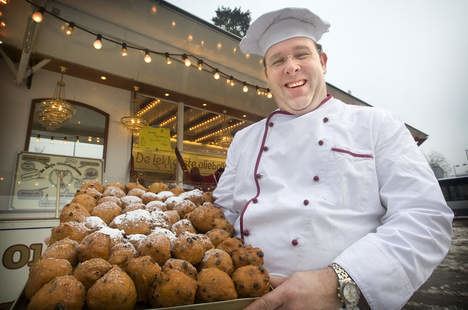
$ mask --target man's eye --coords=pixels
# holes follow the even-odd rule
[[[284,61],[284,59],[280,58],[282,59],[279,59],[273,60],[272,65],[274,66],[282,64]]]
[[[298,59],[304,59],[308,57],[310,55],[307,53],[300,53],[302,54],[297,54],[296,57]]]

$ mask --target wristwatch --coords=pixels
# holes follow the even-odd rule
[[[330,266],[336,274],[338,282],[338,286],[337,291],[338,297],[342,304],[344,309],[358,309],[358,305],[361,293],[356,283],[352,279],[349,275],[342,267],[335,263],[332,263]]]

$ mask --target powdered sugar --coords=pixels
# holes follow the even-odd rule
[[[161,201],[155,200],[147,203],[145,207],[146,210],[151,212],[152,211],[165,211],[167,207],[166,205],[167,204]]]
[[[124,214],[122,214],[114,218],[112,222],[116,225],[120,225],[124,223],[125,222],[131,222],[144,221],[151,222],[152,218],[151,213],[145,210],[138,209],[136,210],[130,211]]]
[[[186,199],[190,197],[201,197],[203,196],[203,192],[202,191],[198,189],[194,189],[194,190],[182,193],[178,196],[184,199]]]
[[[168,191],[162,191],[157,194],[157,198],[162,201],[164,201],[168,198],[174,196],[174,194],[172,192]]]
[[[167,198],[165,201],[166,204],[172,204],[174,205],[183,201],[184,199],[184,198],[177,196],[174,196]]]
[[[118,242],[123,240],[124,238],[123,233],[125,233],[121,230],[108,227],[102,227],[98,232],[109,236],[113,242]]]
[[[88,216],[90,217],[86,217],[84,223],[86,227],[92,230],[97,230],[107,226],[106,224],[100,217],[96,216]]]
[[[140,197],[134,196],[125,196],[121,198],[121,199],[124,205],[126,206],[133,203],[142,203],[142,199]]]

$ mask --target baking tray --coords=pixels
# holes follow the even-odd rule
[[[239,299],[223,301],[207,303],[201,303],[189,305],[177,306],[173,307],[155,308],[145,308],[145,306],[140,304],[136,304],[135,310],[151,310],[155,309],[162,310],[239,310],[243,309],[248,305],[253,302],[256,298],[243,298]],[[19,297],[13,304],[9,310],[23,310],[27,309],[28,301],[25,296],[23,290]],[[86,309],[86,307],[83,308]]]

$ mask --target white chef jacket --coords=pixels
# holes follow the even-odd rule
[[[323,268],[335,261],[345,269],[357,284],[372,309],[399,309],[426,280],[448,252],[451,236],[452,211],[448,208],[432,171],[405,125],[386,112],[374,108],[348,105],[330,96],[316,110],[303,115],[292,115],[279,111],[272,112],[267,118],[237,132],[228,151],[225,170],[214,192],[215,203],[224,209],[225,213],[245,242],[263,250],[265,265],[271,274],[287,276],[295,272]]]

